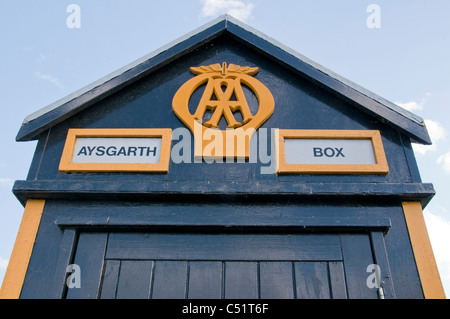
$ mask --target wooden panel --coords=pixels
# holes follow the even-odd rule
[[[59,254],[57,262],[55,269],[55,273],[53,277],[52,286],[50,290],[51,295],[47,297],[59,299],[65,296],[67,286],[65,278],[68,276],[66,271],[69,264],[70,264],[74,254],[75,254],[77,235],[76,231],[73,229],[65,229],[61,243]]]
[[[117,299],[148,299],[150,295],[150,290],[154,263],[151,261],[130,261],[126,260],[121,262],[117,291]]]
[[[259,267],[257,262],[225,262],[224,268],[225,282],[224,297],[227,299],[257,299],[259,295],[259,278],[258,269]]]
[[[313,235],[309,234],[297,235],[285,235],[227,234],[219,234],[215,235],[209,234],[182,234],[114,233],[110,235],[107,255],[107,259],[154,259],[158,255],[158,259],[173,260],[241,260],[246,261],[273,260],[341,260],[341,253],[338,235]]]
[[[291,262],[260,262],[260,297],[263,299],[294,299],[293,271],[293,266]]]
[[[372,245],[375,264],[379,265],[380,273],[380,277],[381,283],[380,283],[384,290],[385,299],[391,299],[395,298],[395,294],[394,287],[392,283],[392,277],[385,244],[384,237],[383,233],[379,232],[370,232],[370,237]]]
[[[101,299],[115,299],[116,297],[117,285],[118,281],[121,262],[117,260],[107,260],[105,266],[102,284],[101,293]]]
[[[74,263],[80,267],[81,273],[81,288],[74,288],[68,289],[66,298],[70,299],[76,299],[80,298],[85,299],[96,299],[99,295],[99,289],[102,272],[107,239],[107,233],[81,233],[79,237]]]
[[[193,299],[218,299],[222,298],[222,262],[206,262],[202,261],[200,262],[189,262],[189,281],[188,298]]]
[[[331,296],[332,299],[347,299],[347,294],[345,278],[343,263],[341,262],[329,262],[328,264],[329,272],[329,276]]]
[[[326,262],[298,262],[294,264],[295,276],[296,294],[296,298],[301,299],[329,299],[331,295],[329,285],[328,266]]]
[[[154,267],[153,287],[151,297],[154,299],[182,299],[186,298],[187,270],[187,261],[156,261]]]
[[[367,287],[366,281],[370,273],[366,272],[368,266],[375,263],[373,262],[370,240],[368,235],[349,234],[347,235],[342,235],[341,238],[344,261],[344,266],[347,284],[348,296],[351,299],[374,299],[378,298],[377,291],[376,289]]]
[[[121,233],[110,233],[109,238],[102,284],[100,285],[106,238],[106,234],[90,233],[81,233],[79,240],[75,261],[83,271],[82,289],[69,289],[67,298],[95,298],[99,295],[103,298],[205,299],[209,298],[248,299],[283,299],[304,298],[308,299],[329,298],[377,298],[377,291],[366,286],[366,280],[369,275],[366,271],[367,266],[374,263],[369,235],[361,234],[328,235],[294,234],[279,235],[269,234],[213,234]],[[333,248],[335,239],[342,243],[343,260],[329,259],[323,254],[323,260],[317,260],[317,254],[303,254],[299,254],[295,251],[309,252],[313,246],[325,250],[327,246]],[[328,242],[321,242],[320,238],[328,238]]]

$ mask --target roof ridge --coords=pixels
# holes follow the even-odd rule
[[[221,34],[225,30],[258,49],[306,76],[346,98],[355,102],[358,107],[371,114],[388,122],[404,132],[414,141],[425,144],[432,144],[422,118],[414,114],[326,68],[267,35],[251,27],[228,14],[224,14],[144,56],[87,85],[67,96],[31,114],[26,117],[15,140],[22,141],[34,139],[38,134],[89,106],[99,100],[147,74],[156,68],[163,62],[178,58],[182,52],[188,53],[195,47],[213,39]]]

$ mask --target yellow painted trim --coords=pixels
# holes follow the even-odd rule
[[[19,298],[31,255],[45,203],[45,200],[28,200],[26,204],[23,216],[10,259],[3,281],[3,282],[0,292],[0,299],[17,299]]]
[[[277,134],[276,145],[277,173],[320,174],[388,174],[389,170],[380,133],[378,130],[295,130],[279,129]],[[376,164],[363,164],[359,165],[351,164],[286,164],[284,143],[285,139],[368,139],[372,142],[374,154],[376,160]]]
[[[168,172],[169,168],[171,145],[171,141],[172,129],[69,129],[59,168],[59,172]],[[115,137],[134,138],[138,137],[145,138],[158,137],[162,138],[159,163],[155,164],[141,163],[73,163],[72,161],[76,140],[78,137]]]
[[[444,299],[446,298],[433,252],[426,226],[420,202],[403,202],[402,204],[405,218],[410,238],[415,259],[421,282],[424,295],[426,299]]]

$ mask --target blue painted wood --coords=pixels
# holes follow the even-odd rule
[[[148,299],[150,295],[154,263],[153,261],[122,260],[120,266],[120,272],[118,280],[116,296],[117,299]],[[108,282],[105,278],[103,282]]]
[[[102,276],[104,259],[108,233],[81,233],[78,240],[77,249],[74,260],[74,264],[78,265],[81,271],[81,283],[80,288],[75,288],[67,289],[66,299],[97,299],[100,294],[100,281]]]
[[[224,274],[225,278],[224,283],[224,299],[259,299],[259,266],[258,262],[246,262],[230,261],[228,262],[224,262]]]
[[[54,222],[61,228],[91,229],[95,227],[110,230],[128,228],[146,230],[159,230],[164,229],[174,231],[178,229],[184,230],[189,229],[197,231],[210,231],[214,229],[218,231],[223,230],[225,226],[228,231],[239,230],[243,227],[253,230],[277,231],[281,229],[285,232],[318,232],[322,231],[331,232],[337,232],[341,231],[354,232],[365,230],[386,232],[391,226],[391,221],[387,218],[377,218],[369,217],[365,219],[357,219],[349,217],[298,217],[292,214],[283,214],[282,217],[275,219],[268,216],[257,216],[257,215],[238,217],[234,214],[229,214],[221,218],[220,223],[214,217],[218,215],[217,212],[214,214],[204,214],[197,219],[195,215],[190,214],[163,216],[155,214],[135,215],[135,219],[128,222],[118,216],[90,217],[79,218],[62,216]]]
[[[305,234],[301,235],[293,234],[280,235],[272,234],[259,235],[255,234],[209,234],[201,233],[197,234],[135,233],[112,233],[109,237],[106,258],[111,259],[153,259],[157,255],[158,259],[171,260],[240,260],[244,261],[273,260],[341,260],[341,250],[338,235],[318,234]]]
[[[286,262],[275,261],[271,262],[260,262],[259,266],[260,282],[259,281],[260,289],[260,298],[265,299],[294,299],[293,266],[291,262]]]
[[[434,185],[425,183],[391,183],[387,184],[375,183],[313,183],[291,182],[259,184],[248,182],[240,182],[228,183],[225,189],[222,183],[217,181],[191,183],[193,182],[167,182],[156,183],[151,181],[144,182],[137,181],[128,183],[99,181],[16,181],[13,188],[14,193],[23,203],[32,198],[77,199],[84,198],[88,200],[95,199],[114,198],[123,200],[132,199],[150,199],[154,197],[181,195],[179,196],[209,194],[213,195],[246,196],[277,196],[294,197],[305,196],[309,198],[322,197],[354,198],[363,197],[367,199],[373,198],[386,199],[396,199],[402,201],[421,201],[426,205],[435,194]]]
[[[101,293],[100,298],[105,299],[116,299],[117,287],[119,277],[119,273],[121,264],[120,260],[106,260],[105,264],[105,268],[103,274],[101,289]]]
[[[412,147],[411,142],[410,140],[403,136],[401,136],[401,139],[406,158],[411,176],[412,181],[415,183],[422,183],[422,180],[420,174]]]
[[[291,254],[290,260],[282,261],[279,254],[274,256],[274,252],[267,252],[266,256],[259,256],[252,245],[235,234],[221,236],[217,242],[231,241],[235,238],[247,250],[246,258],[238,262],[236,256],[230,253],[224,256],[221,252],[224,248],[207,237],[203,240],[213,243],[216,248],[212,250],[206,249],[198,243],[185,237],[176,244],[175,240],[170,240],[162,233],[149,237],[154,245],[162,248],[150,253],[141,247],[148,246],[150,242],[135,234],[126,234],[126,241],[122,233],[111,233],[109,237],[107,262],[103,284],[108,290],[105,296],[111,296],[117,282],[126,282],[122,291],[125,296],[144,297],[150,286],[152,298],[246,298],[346,298],[346,281],[342,261],[311,262],[317,258],[311,253],[303,262],[296,262],[295,251],[284,243],[278,243],[270,235],[260,236],[268,242],[261,242],[262,247],[271,245]],[[342,249],[346,255],[342,257],[347,266],[345,270],[350,281],[350,288],[354,293],[358,291],[354,286],[366,281],[365,268],[361,271],[355,269],[368,260],[363,256],[371,256],[370,243],[363,240],[369,237],[360,235],[344,235]],[[120,272],[125,278],[117,277],[117,266],[109,267],[110,258],[128,264],[132,271]],[[194,253],[195,249],[205,251],[210,261],[205,261],[203,256]],[[183,249],[181,241],[192,247],[187,253],[179,254]],[[333,260],[333,255],[323,256],[319,260]],[[154,261],[153,278],[147,280],[152,272],[151,266]],[[305,245],[297,245],[297,250],[305,250]],[[143,294],[134,291],[130,291],[135,288]],[[111,272],[109,268],[116,268]],[[122,243],[119,247],[117,241]],[[354,265],[356,259],[358,265]],[[134,252],[131,256],[130,251]]]
[[[414,256],[409,238],[408,230],[406,226],[403,210],[401,206],[396,207],[392,207],[384,213],[390,215],[392,226],[388,232],[384,234],[384,239],[391,272],[393,285],[395,290],[396,298],[403,299],[423,299],[424,297],[422,291]]]
[[[385,297],[387,299],[395,299],[395,291],[392,282],[392,278],[385,242],[383,233],[377,232],[371,232],[370,236],[375,264],[379,267],[380,271],[380,275],[381,285],[384,291]]]
[[[38,141],[33,157],[33,159],[30,166],[27,177],[27,180],[34,180],[38,178],[38,174],[40,170],[40,164],[41,166],[43,156],[46,150],[47,144],[50,134],[51,129],[50,129],[45,132],[40,135],[42,136],[39,136]]]
[[[327,262],[298,262],[294,263],[296,298],[299,299],[330,299],[331,295],[329,281],[328,265]]]
[[[341,235],[342,250],[344,263],[344,269],[345,273],[348,298],[351,299],[377,299],[378,297],[376,289],[368,287],[366,282],[370,273],[367,273],[367,267],[375,263],[372,257],[371,246],[370,240],[368,235],[352,234],[347,235]]]
[[[73,244],[68,240],[63,240],[64,232],[58,227],[54,227],[54,216],[51,204],[46,203],[41,219],[36,238],[33,247],[33,251],[30,258],[21,293],[20,298],[23,299],[56,298],[54,290],[56,286],[56,294],[60,293],[60,287],[66,283],[61,282],[61,268],[62,266],[65,273],[67,265],[58,265],[58,260],[60,256],[60,250],[63,249],[69,251]],[[64,242],[66,246],[61,246]]]
[[[62,284],[57,274],[58,269],[66,268],[58,260],[59,256],[52,253],[61,250],[70,251],[71,244],[63,239],[63,234],[69,230],[78,228],[77,219],[86,223],[97,220],[105,221],[109,219],[117,225],[121,223],[125,226],[121,230],[135,231],[140,220],[150,226],[152,219],[157,226],[163,224],[170,225],[176,223],[190,225],[206,225],[216,224],[219,219],[225,227],[227,224],[240,225],[278,225],[282,227],[296,223],[296,219],[313,221],[318,216],[326,216],[330,221],[335,220],[335,227],[344,220],[352,219],[360,222],[361,227],[353,231],[379,231],[380,228],[370,228],[371,220],[390,220],[391,227],[384,229],[384,239],[392,276],[392,282],[397,298],[423,298],[417,273],[414,263],[414,257],[407,236],[407,231],[401,206],[387,203],[383,206],[374,203],[361,205],[358,201],[348,202],[341,201],[338,206],[332,201],[318,206],[313,202],[296,202],[278,203],[261,201],[257,204],[253,202],[217,203],[180,202],[171,204],[154,202],[111,202],[95,201],[91,202],[53,201],[49,200],[46,204],[26,278],[22,292],[21,298],[54,298],[53,286]],[[345,277],[340,261],[328,262],[332,298],[346,298]],[[233,263],[228,260],[225,264],[225,282],[232,279],[231,274],[236,278],[235,282],[239,280],[239,275],[230,271],[227,278],[227,269],[233,269]],[[97,229],[95,225],[84,225],[84,230],[108,231],[108,229],[115,230],[114,226],[107,226],[106,224]],[[56,224],[65,216],[73,216],[75,223],[68,223],[62,228]],[[225,291],[225,295],[241,297],[230,285]],[[321,231],[328,231],[317,227],[315,231],[319,237]],[[244,274],[249,272],[242,265],[241,270]],[[253,266],[252,262],[241,261],[245,264]],[[364,220],[368,223],[364,228]],[[221,228],[209,230],[217,231]]]
[[[188,262],[184,261],[155,261],[154,270],[153,284],[151,298],[156,299],[185,299],[187,296],[187,286]]]
[[[232,39],[225,44],[217,40],[212,48],[208,43],[192,56],[186,56],[163,69],[158,70],[157,76],[145,77],[111,96],[100,101],[88,109],[52,127],[51,134],[41,165],[36,165],[39,169],[35,178],[48,181],[53,184],[56,179],[61,192],[75,192],[69,185],[58,184],[63,180],[71,180],[78,191],[91,192],[90,184],[84,185],[78,183],[103,181],[116,187],[131,179],[135,181],[129,184],[149,189],[147,184],[158,185],[167,181],[229,181],[238,182],[252,180],[260,180],[269,186],[278,187],[278,181],[293,181],[307,183],[363,182],[382,183],[410,183],[411,179],[399,133],[382,123],[361,112],[354,110],[350,105],[290,71],[283,71],[279,65],[257,53],[249,54],[248,48]],[[68,128],[98,128],[169,127],[175,129],[184,125],[170,111],[171,99],[181,83],[193,77],[188,67],[198,64],[216,63],[220,60],[236,60],[236,63],[250,63],[249,59],[261,68],[257,78],[277,93],[276,102],[277,112],[264,124],[263,128],[353,129],[380,129],[391,172],[386,176],[319,176],[315,175],[301,176],[260,176],[260,168],[265,165],[251,163],[243,165],[224,164],[220,165],[200,164],[171,164],[169,174],[144,175],[124,174],[58,174],[58,167]],[[303,117],[292,117],[293,113],[309,114]],[[47,191],[52,193],[51,189],[41,189],[41,194]],[[184,192],[190,192],[185,186]],[[129,193],[136,191],[130,188]]]
[[[332,299],[346,299],[348,298],[345,278],[344,267],[342,262],[329,262],[328,265],[329,275],[330,291]]]
[[[48,298],[52,298],[59,299],[63,298],[66,294],[67,290],[66,280],[68,273],[66,272],[68,265],[72,264],[73,259],[77,241],[77,231],[73,229],[65,229],[61,242],[61,247],[58,253],[58,258],[55,267],[55,273],[51,282],[54,286],[50,288],[51,295],[48,296]]]
[[[189,270],[189,278],[188,280],[189,284],[187,298],[192,299],[221,299],[223,295],[223,263],[219,261],[191,261],[188,266]]]

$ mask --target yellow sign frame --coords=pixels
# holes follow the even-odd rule
[[[69,129],[66,140],[59,167],[59,172],[148,172],[168,172],[170,159],[172,129]],[[73,163],[72,160],[77,138],[97,138],[99,137],[106,138],[110,137],[133,138],[161,138],[161,149],[159,163],[155,164],[149,163]]]
[[[389,169],[380,133],[378,130],[299,130],[279,129],[275,131],[276,155],[276,170],[277,174],[364,174],[382,174],[384,175],[389,173]],[[371,141],[373,148],[376,164],[287,164],[285,156],[285,139],[366,139]]]

